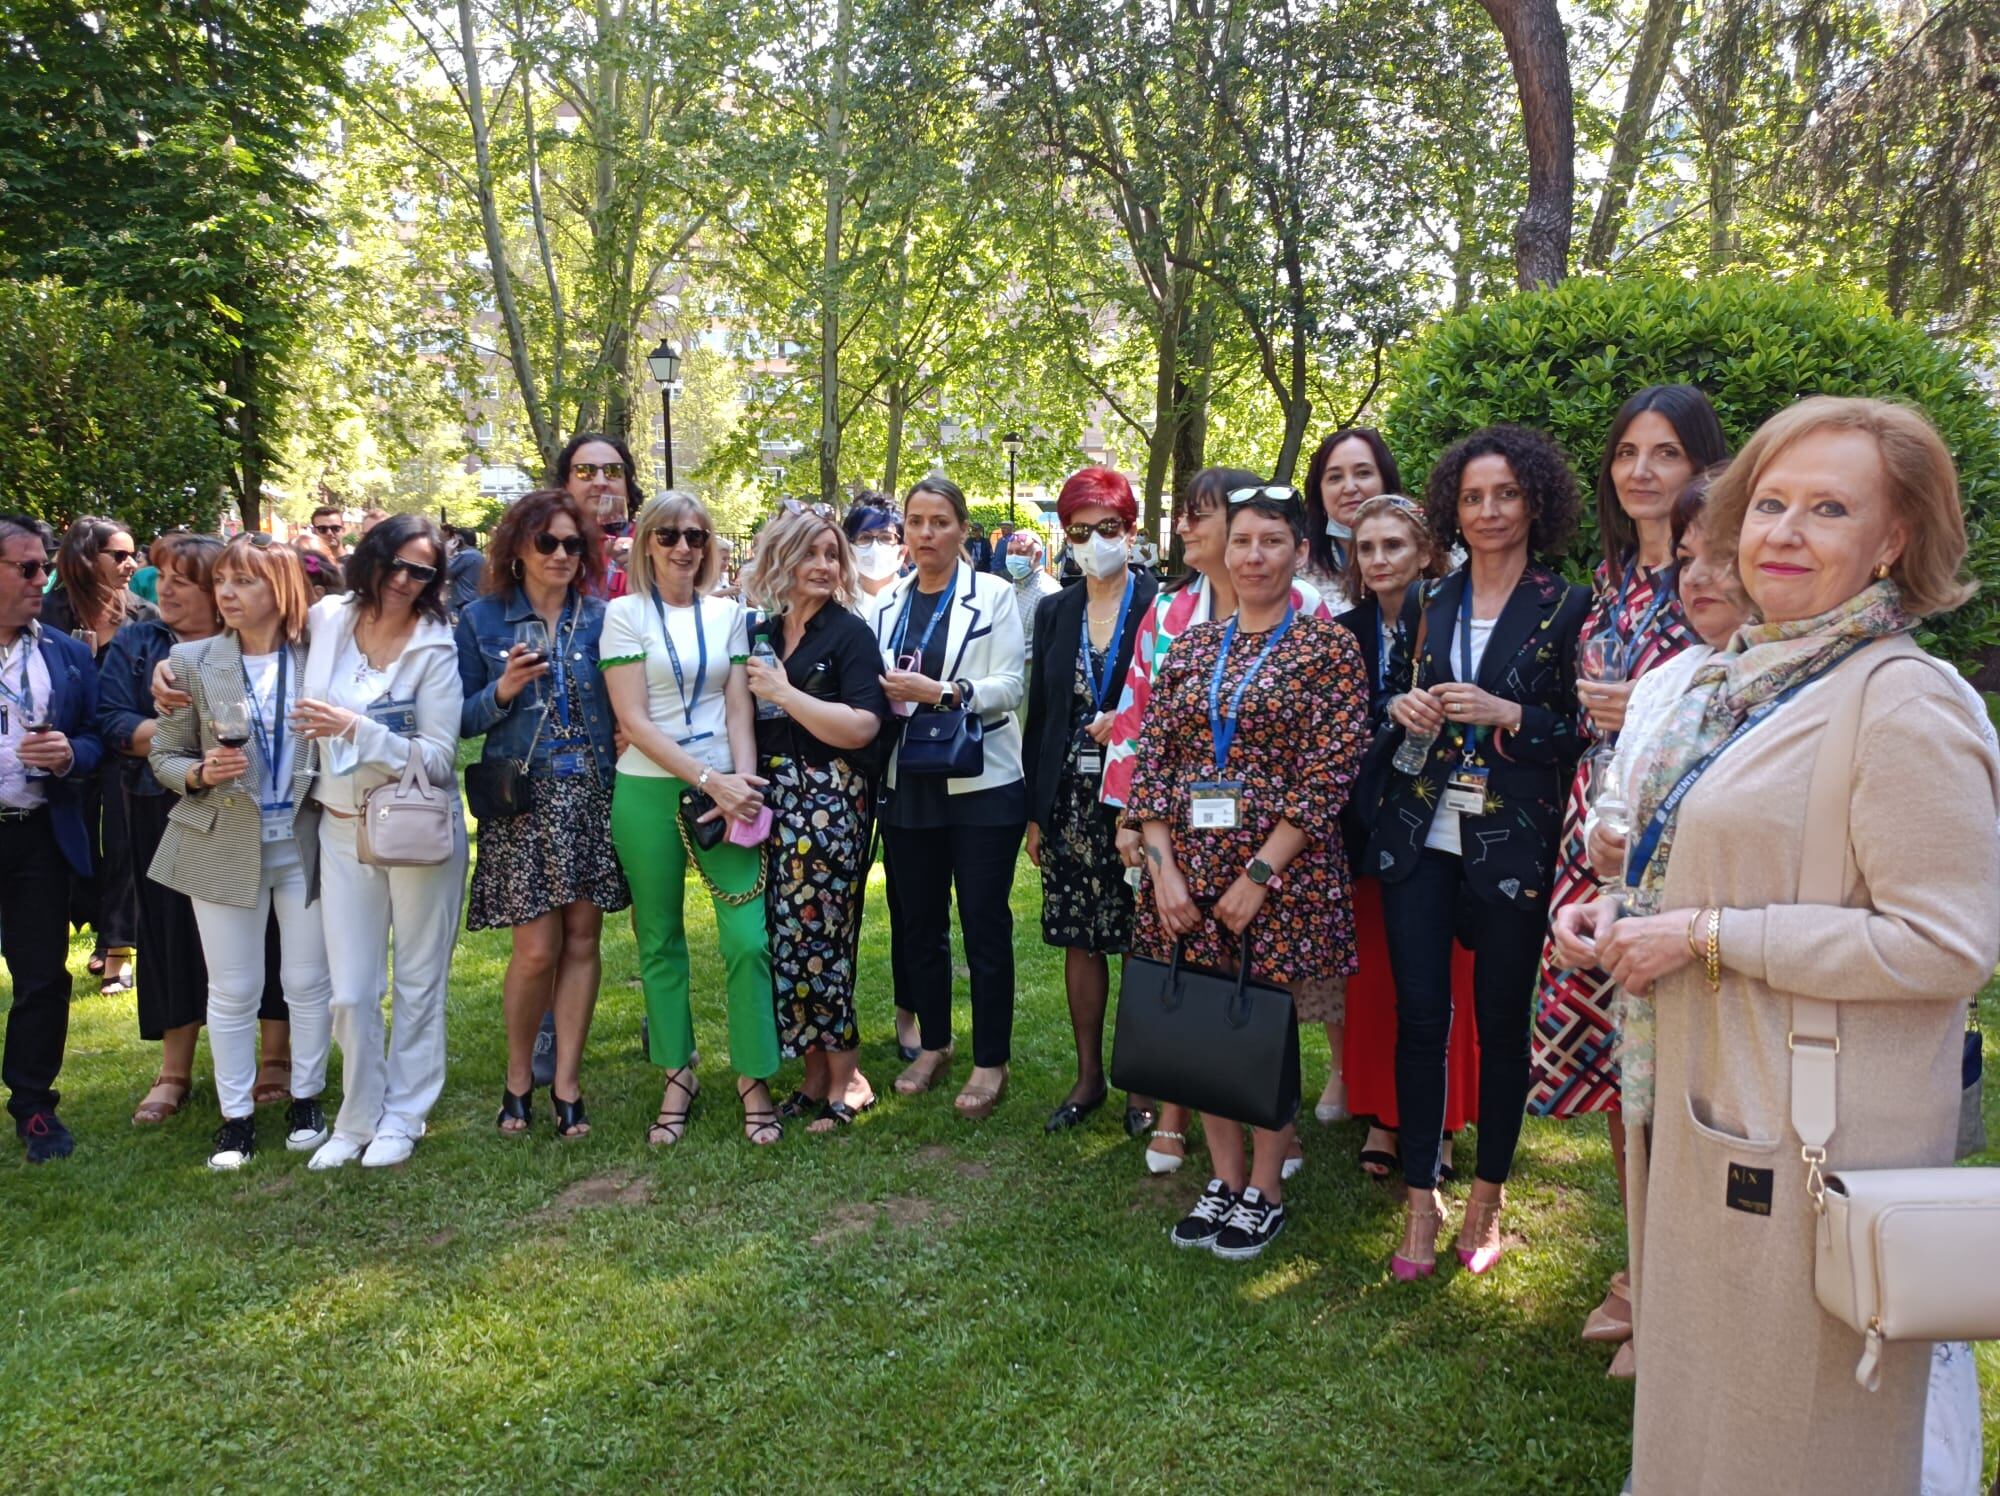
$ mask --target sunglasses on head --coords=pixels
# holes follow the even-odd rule
[[[1227,501],[1230,506],[1259,501],[1302,506],[1302,501],[1296,489],[1282,485],[1261,485],[1232,490],[1227,495]]]
[[[1093,533],[1108,538],[1118,538],[1124,534],[1125,528],[1123,521],[1114,516],[1110,516],[1092,525],[1076,523],[1065,526],[1064,533],[1071,542],[1081,543],[1087,541]]]
[[[835,516],[832,505],[822,502],[813,502],[794,499],[786,499],[781,502],[785,512],[796,514],[807,513],[831,520]]]
[[[45,560],[24,560],[6,563],[16,568],[25,580],[36,581],[53,574],[53,564]]]
[[[390,559],[386,569],[391,572],[400,571],[419,584],[428,584],[438,576],[437,567],[404,559],[400,557]]]
[[[665,549],[672,549],[683,542],[691,549],[703,549],[710,539],[710,531],[697,527],[678,528],[674,527],[662,527],[653,531],[652,540]]]
[[[589,481],[600,476],[609,479],[623,479],[626,475],[626,465],[621,462],[594,463],[584,462],[572,464],[570,471],[572,475]]]
[[[577,557],[582,553],[584,542],[582,536],[574,534],[559,537],[548,532],[540,532],[534,536],[533,545],[537,553],[546,556],[554,554],[558,548],[568,557]]]

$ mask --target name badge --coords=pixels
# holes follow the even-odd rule
[[[267,844],[286,841],[291,838],[294,803],[290,799],[272,804],[260,804],[261,842]]]
[[[1091,778],[1100,778],[1104,769],[1104,748],[1085,732],[1080,732],[1074,745],[1077,770],[1081,775]]]
[[[1239,781],[1205,781],[1194,783],[1190,788],[1190,827],[1194,829],[1236,829],[1241,823],[1241,804],[1244,785]]]
[[[1464,815],[1483,816],[1490,771],[1487,767],[1460,764],[1450,772],[1440,805],[1444,810]]]
[[[385,695],[367,707],[367,716],[397,736],[412,737],[417,733],[417,727],[414,697],[399,701],[393,700]]]
[[[705,731],[690,736],[676,739],[677,746],[686,747],[711,739],[715,735],[710,731]]]
[[[582,750],[568,750],[550,754],[548,762],[551,775],[556,778],[563,779],[583,777],[591,772],[590,756]]]

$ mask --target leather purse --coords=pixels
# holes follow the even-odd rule
[[[905,721],[898,765],[900,775],[921,777],[976,778],[984,771],[984,723],[971,707],[945,710],[920,711]]]
[[[714,799],[702,790],[690,786],[683,789],[679,797],[679,817],[684,837],[703,850],[711,850],[721,842],[729,829],[725,819],[719,816],[706,822],[699,819],[716,806]]]
[[[1300,1101],[1299,1050],[1294,1002],[1287,988],[1250,979],[1247,949],[1234,977],[1183,966],[1185,941],[1177,941],[1170,962],[1128,955],[1123,962],[1111,1073],[1112,1084],[1121,1089],[1265,1129],[1280,1129],[1295,1119]]]
[[[383,867],[434,866],[447,862],[454,850],[453,816],[455,799],[429,783],[419,747],[412,741],[406,766],[401,779],[379,785],[365,794],[357,838],[357,858],[364,864]]]
[[[476,819],[482,823],[517,817],[531,810],[534,803],[532,778],[526,761],[507,758],[490,758],[468,765],[464,772],[464,786],[468,808]]]
[[[1818,1220],[1815,1238],[1815,1293],[1822,1308],[1864,1337],[1855,1380],[1871,1392],[1877,1385],[1884,1342],[2000,1339],[2000,1212],[2000,1169],[1939,1168],[1827,1170],[1827,1143],[1836,1131],[1836,1075],[1840,1052],[1837,1002],[1795,995],[1792,1006],[1790,1111],[1806,1168],[1806,1187]],[[1798,897],[1802,904],[1842,905],[1849,857],[1849,794],[1866,680],[1824,732],[1810,783]],[[1866,673],[1908,652],[1873,653]]]

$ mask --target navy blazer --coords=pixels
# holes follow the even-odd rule
[[[1069,730],[1070,706],[1087,603],[1087,587],[1074,586],[1042,598],[1036,606],[1034,633],[1037,647],[1031,660],[1023,754],[1029,801],[1029,819],[1046,828],[1052,815],[1059,776],[1069,757],[1072,740]],[[1157,583],[1148,572],[1130,572],[1133,588],[1131,607],[1110,673],[1112,685],[1108,710],[1115,712],[1130,665],[1138,633],[1157,594]]]
[[[73,762],[61,776],[43,780],[54,836],[66,860],[79,876],[88,877],[92,872],[91,840],[85,821],[82,797],[84,784],[97,772],[104,754],[97,728],[98,703],[96,666],[91,652],[83,643],[46,626],[39,628],[39,650],[48,672],[51,691],[49,720],[69,741]]]
[[[1473,683],[1492,695],[1521,705],[1523,721],[1519,731],[1489,735],[1483,761],[1490,767],[1489,814],[1461,820],[1465,879],[1479,896],[1546,917],[1570,778],[1583,747],[1575,686],[1578,637],[1592,597],[1588,588],[1568,583],[1546,566],[1530,562],[1497,619]],[[1434,744],[1421,774],[1391,776],[1361,870],[1394,884],[1409,876],[1421,856],[1449,772],[1460,756],[1459,735],[1448,726]],[[1426,688],[1457,677],[1454,643],[1467,572],[1462,568],[1437,583],[1415,582],[1407,596],[1391,659],[1388,690],[1393,696],[1411,688],[1412,654],[1421,627],[1423,647],[1415,662],[1416,683]]]

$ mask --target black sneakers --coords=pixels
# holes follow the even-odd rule
[[[1237,1198],[1221,1179],[1212,1178],[1190,1212],[1170,1230],[1170,1239],[1177,1247],[1202,1248],[1213,1246],[1237,1205]]]
[[[311,1151],[327,1140],[330,1133],[318,1098],[294,1099],[288,1107],[286,1148],[291,1151]]]
[[[53,1111],[35,1111],[17,1122],[17,1134],[24,1144],[26,1161],[32,1165],[67,1157],[73,1152],[74,1137]]]
[[[1247,1260],[1257,1257],[1284,1228],[1285,1214],[1282,1202],[1267,1201],[1255,1186],[1250,1186],[1236,1202],[1227,1220],[1213,1242],[1212,1250],[1217,1257],[1232,1260]]]
[[[254,1156],[255,1146],[254,1118],[247,1116],[240,1118],[225,1118],[215,1135],[213,1149],[207,1164],[211,1170],[232,1171],[242,1168]]]

